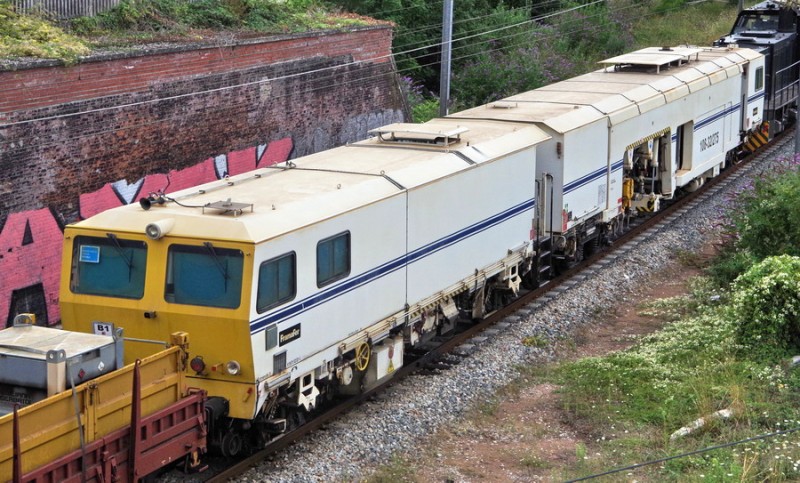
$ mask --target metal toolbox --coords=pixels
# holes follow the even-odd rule
[[[77,385],[114,370],[123,365],[122,341],[121,332],[112,336],[108,336],[73,332],[27,324],[18,324],[0,331],[0,400],[19,403],[24,405],[65,390],[73,384]]]

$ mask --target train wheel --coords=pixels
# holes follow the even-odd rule
[[[241,435],[238,431],[231,429],[223,436],[220,445],[220,449],[223,455],[227,458],[232,458],[237,456],[242,451],[243,445],[243,440]]]
[[[596,236],[596,237],[588,241],[583,244],[583,259],[588,258],[595,254],[599,246],[600,236]]]
[[[291,411],[289,415],[289,429],[293,430],[301,426],[306,423],[306,416],[301,407]]]
[[[370,353],[371,351],[368,343],[364,342],[359,345],[356,349],[355,358],[355,362],[356,368],[360,371],[365,371],[368,366],[370,358]]]

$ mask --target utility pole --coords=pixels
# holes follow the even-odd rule
[[[444,0],[443,5],[443,23],[441,53],[440,86],[439,95],[440,93],[440,105],[439,114],[441,118],[448,114],[448,107],[450,95],[450,68],[451,60],[452,38],[453,0]]]

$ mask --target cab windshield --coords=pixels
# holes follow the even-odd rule
[[[144,293],[146,264],[147,260],[147,246],[145,242],[120,238],[111,233],[104,237],[76,236],[73,245],[70,288],[73,293],[136,299],[141,299]]]
[[[202,246],[172,245],[169,249],[165,300],[172,303],[225,308],[237,308],[240,304],[243,270],[243,251],[218,247],[206,241]]]
[[[741,33],[747,31],[761,31],[778,30],[779,19],[778,15],[772,15],[753,13],[743,15],[738,18],[732,33],[735,34]]]

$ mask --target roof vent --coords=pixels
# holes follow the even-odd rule
[[[452,144],[456,144],[461,142],[461,134],[467,132],[469,128],[461,127],[454,127],[449,124],[442,124],[438,125],[435,123],[415,124],[409,123],[397,123],[371,130],[369,134],[377,136],[378,140],[383,143],[404,144],[402,143],[429,145],[446,147]]]
[[[241,215],[245,209],[249,208],[249,209],[252,214],[254,205],[252,204],[233,202],[228,197],[227,201],[221,201],[210,203],[208,203],[202,207],[202,213],[205,214],[207,208],[217,210],[217,214],[224,215],[231,215],[235,217]]]

